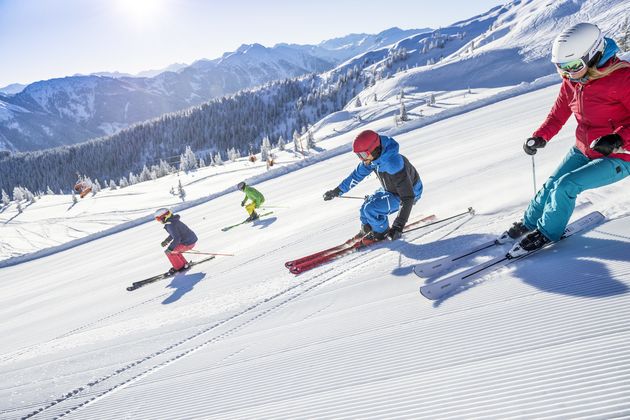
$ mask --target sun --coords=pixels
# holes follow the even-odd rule
[[[164,7],[164,0],[117,0],[117,8],[120,13],[133,24],[141,26],[144,26],[156,20],[163,11]]]

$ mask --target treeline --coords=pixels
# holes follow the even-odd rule
[[[340,110],[366,82],[359,69],[355,68],[341,73],[329,75],[325,78],[314,75],[270,83],[260,88],[243,91],[231,96],[214,100],[205,104],[132,126],[114,135],[89,141],[79,144],[40,151],[0,156],[0,189],[11,192],[17,185],[33,191],[70,191],[77,180],[78,174],[110,183],[142,172],[145,167],[159,166],[162,160],[178,159],[189,146],[201,157],[214,160],[229,158],[235,153],[246,154],[257,151],[266,136],[274,145],[281,139],[290,139],[327,114]]]

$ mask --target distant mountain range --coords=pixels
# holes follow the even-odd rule
[[[85,76],[74,76],[36,82],[20,89],[20,86],[7,87],[0,95],[0,150],[19,151],[32,151],[81,142],[91,138],[110,135],[130,125],[206,102],[212,99],[277,80],[330,70],[340,63],[364,52],[388,46],[412,35],[429,31],[430,29],[403,30],[398,28],[392,28],[377,34],[354,34],[322,42],[318,45],[279,44],[270,48],[257,44],[245,45],[216,59],[197,61],[188,66],[175,65],[167,71],[151,71],[159,73],[148,77],[132,77],[117,73],[101,73]]]

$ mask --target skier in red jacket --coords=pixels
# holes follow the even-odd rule
[[[612,39],[604,37],[597,26],[589,23],[580,23],[566,30],[556,37],[552,50],[552,60],[563,79],[557,99],[545,121],[524,143],[523,148],[528,155],[533,155],[556,135],[573,113],[577,121],[576,142],[557,169],[544,184],[530,203],[521,222],[516,223],[507,233],[515,239],[528,233],[509,253],[513,257],[540,248],[549,242],[559,240],[573,212],[577,195],[585,190],[601,187],[618,181],[630,175],[630,63],[621,60],[615,55],[619,49]]]

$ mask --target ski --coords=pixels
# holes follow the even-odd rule
[[[182,272],[183,271],[179,271],[171,274],[168,272],[157,275],[138,281],[131,283],[133,284],[125,289],[128,291],[132,291],[151,283],[152,283],[169,278],[173,277]],[[195,265],[197,265],[213,259],[215,258],[215,256],[211,256],[198,261],[189,261],[189,268]]]
[[[381,241],[375,241],[364,238],[359,238],[353,242],[348,246],[336,251],[324,254],[319,256],[294,265],[289,268],[289,271],[294,274],[299,274],[331,261],[352,253],[376,243],[383,242]]]
[[[228,226],[222,228],[221,231],[225,232],[231,229],[247,223],[252,223],[258,220],[264,216],[265,216],[269,215],[273,213],[273,211],[271,211],[260,214],[258,218],[254,220],[245,220],[241,222]]]
[[[482,243],[472,248],[459,252],[454,255],[450,255],[436,260],[418,264],[413,267],[413,271],[418,277],[425,278],[433,277],[451,268],[465,258],[475,255],[483,251],[515,241],[504,234],[499,238],[493,239]],[[504,238],[508,237],[509,241]]]
[[[297,265],[303,264],[308,261],[318,259],[327,255],[332,255],[356,247],[362,238],[356,236],[349,239],[343,243],[303,257],[285,262],[285,267],[291,270],[291,268]],[[435,220],[435,215],[429,215],[411,223],[407,224],[405,228],[414,227],[422,223],[426,223]]]
[[[288,267],[290,272],[294,274],[299,274],[324,264],[331,261],[342,257],[382,241],[375,241],[367,239],[365,238],[352,238],[345,243],[337,247],[297,260],[291,261]],[[459,217],[469,214],[474,215],[474,211],[470,207],[467,212],[442,220],[436,220],[436,215],[430,215],[408,224],[403,228],[403,233],[408,233],[415,230],[441,223],[454,217]]]
[[[431,300],[436,300],[440,299],[462,285],[473,280],[481,277],[502,267],[535,254],[575,234],[589,229],[601,223],[606,218],[599,212],[595,211],[569,224],[560,240],[556,242],[551,242],[539,249],[516,257],[512,257],[508,254],[494,258],[490,260],[472,267],[464,271],[435,282],[420,287],[420,293],[425,297]]]

